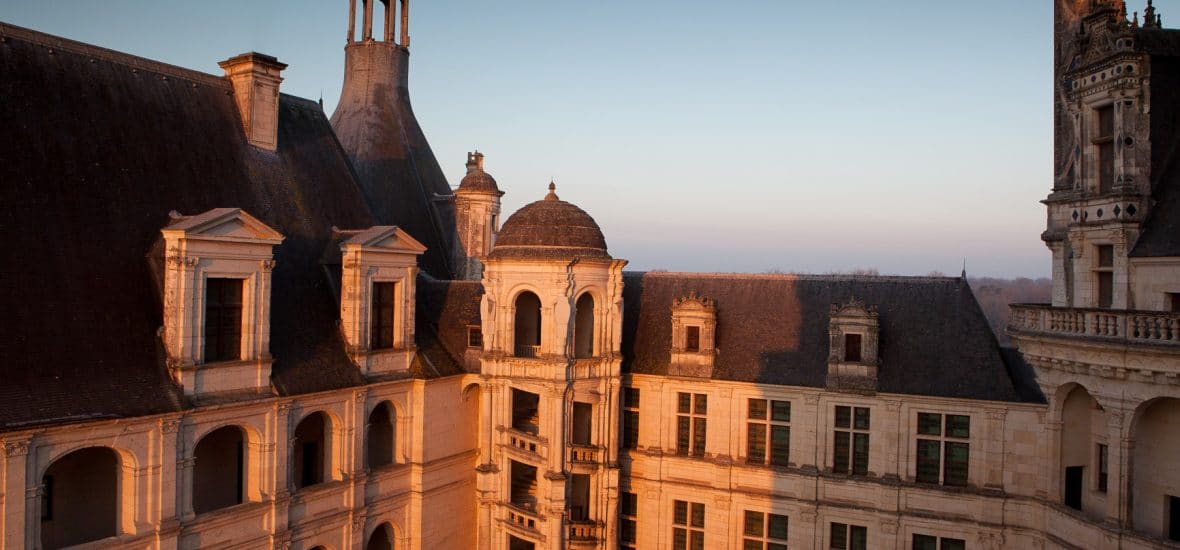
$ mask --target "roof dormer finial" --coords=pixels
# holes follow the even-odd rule
[[[555,184],[552,179],[548,187],[549,191],[544,200],[551,201],[556,201],[560,199],[558,197],[555,193]]]

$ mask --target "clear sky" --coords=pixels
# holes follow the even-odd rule
[[[957,273],[965,257],[970,275],[1048,276],[1049,254],[1039,239],[1046,218],[1041,204],[1052,182],[1052,3],[1048,0],[931,1],[659,0],[411,0],[411,94],[416,114],[452,185],[464,174],[465,152],[477,148],[487,155],[486,166],[505,192],[505,213],[542,197],[552,176],[561,197],[586,209],[602,226],[613,256],[631,260],[630,268],[696,271],[786,271],[819,273],[870,267],[897,274]],[[295,95],[323,99],[330,114],[341,89],[348,1],[2,0],[0,20],[206,72],[219,73],[217,61],[254,49],[289,63],[282,90]],[[1172,6],[1180,17],[1180,1],[1157,2],[1166,18]]]

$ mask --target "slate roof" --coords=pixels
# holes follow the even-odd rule
[[[559,199],[555,192],[555,187],[551,182],[549,193],[544,199],[526,205],[513,214],[504,222],[489,257],[493,259],[508,258],[533,258],[556,259],[591,258],[610,258],[602,231],[590,215],[575,205]]]
[[[247,144],[228,80],[0,23],[0,231],[6,242],[0,251],[1,309],[6,314],[0,341],[0,429],[97,417],[141,415],[181,409],[189,405],[164,368],[164,353],[156,331],[162,326],[160,229],[169,223],[172,209],[191,216],[218,207],[241,208],[284,235],[285,241],[275,248],[271,319],[272,383],[280,394],[296,394],[362,384],[363,380],[348,358],[338,326],[339,306],[323,253],[333,243],[331,227],[366,228],[376,224],[329,122],[316,102],[281,94],[277,152],[259,150]],[[426,331],[419,346],[429,350],[434,338]]]
[[[477,281],[440,281],[422,275],[417,284],[418,310],[416,314],[416,330],[419,336],[420,347],[423,333],[431,335],[437,347],[431,350],[434,354],[427,354],[437,363],[450,360],[449,368],[463,370],[464,356],[467,351],[467,327],[480,325],[480,302],[484,292],[482,284]]]
[[[1005,357],[967,283],[961,278],[819,276],[807,275],[754,275],[627,272],[624,281],[623,367],[625,372],[666,375],[670,361],[672,300],[694,293],[715,300],[718,315],[714,379],[823,388],[825,384],[829,341],[829,313],[832,303],[844,303],[854,297],[879,308],[880,366],[878,392],[1004,401],[1041,401],[1038,393],[1026,389],[1031,372],[1017,364],[1018,354]]]

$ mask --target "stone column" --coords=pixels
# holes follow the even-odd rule
[[[163,531],[177,525],[179,521],[178,512],[180,504],[181,489],[177,485],[179,479],[176,459],[178,459],[179,442],[178,433],[182,422],[181,418],[164,418],[159,421],[159,457],[160,465],[158,502],[160,503],[159,516],[160,530]]]
[[[900,446],[909,444],[903,434],[910,433],[905,428],[909,419],[902,417],[900,401],[884,401],[884,415],[879,418],[870,418],[870,425],[872,429],[870,437],[870,471],[875,470],[874,466],[878,468],[877,472],[885,479],[902,479],[908,471],[908,463],[903,464],[901,460],[904,455]],[[890,509],[896,509],[896,500],[890,491],[891,497],[886,497],[887,502],[882,502]],[[874,462],[872,454],[878,450],[883,452],[883,456]]]
[[[35,533],[38,531],[27,516],[26,509],[30,507],[36,508],[40,480],[30,480],[29,452],[31,437],[6,438],[4,443],[5,461],[3,492],[3,547],[15,549],[36,547]],[[36,466],[34,462],[32,476],[35,476]],[[31,491],[32,498],[27,497]]]
[[[1042,496],[1052,502],[1060,503],[1062,499],[1061,486],[1063,473],[1061,467],[1061,458],[1060,454],[1061,442],[1061,434],[1063,427],[1063,422],[1059,419],[1059,415],[1053,415],[1054,420],[1045,423],[1046,443],[1049,447],[1047,454],[1048,459],[1045,463],[1047,471],[1043,472],[1047,481],[1046,494]],[[1061,405],[1050,403],[1051,407]]]
[[[1105,522],[1113,526],[1127,527],[1131,525],[1129,498],[1133,489],[1131,485],[1133,478],[1133,460],[1135,443],[1128,426],[1124,426],[1125,420],[1131,417],[1132,413],[1111,407],[1107,412],[1108,442],[1108,475]]]
[[[364,0],[363,39],[367,41],[372,39],[372,27],[373,7],[373,3],[380,0]]]
[[[277,402],[273,413],[269,415],[271,440],[268,445],[269,455],[266,460],[273,475],[267,477],[272,501],[271,512],[272,519],[271,530],[271,543],[273,548],[282,549],[290,540],[288,529],[288,509],[292,487],[289,477],[291,436],[290,415],[292,402]]]

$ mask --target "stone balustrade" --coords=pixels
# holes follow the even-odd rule
[[[541,346],[537,345],[515,345],[514,350],[514,356],[520,358],[536,358],[540,356],[541,350]]]
[[[1012,304],[1008,330],[1014,333],[1028,333],[1070,337],[1103,338],[1135,344],[1180,346],[1180,313],[1168,312],[1054,307],[1043,304]]]
[[[589,521],[571,521],[568,525],[568,539],[572,546],[584,547],[576,543],[590,544],[588,547],[593,548],[595,543],[601,539],[602,535],[603,527],[599,522]]]
[[[569,449],[569,461],[576,463],[597,463],[600,449],[594,446],[576,445],[571,445]]]

